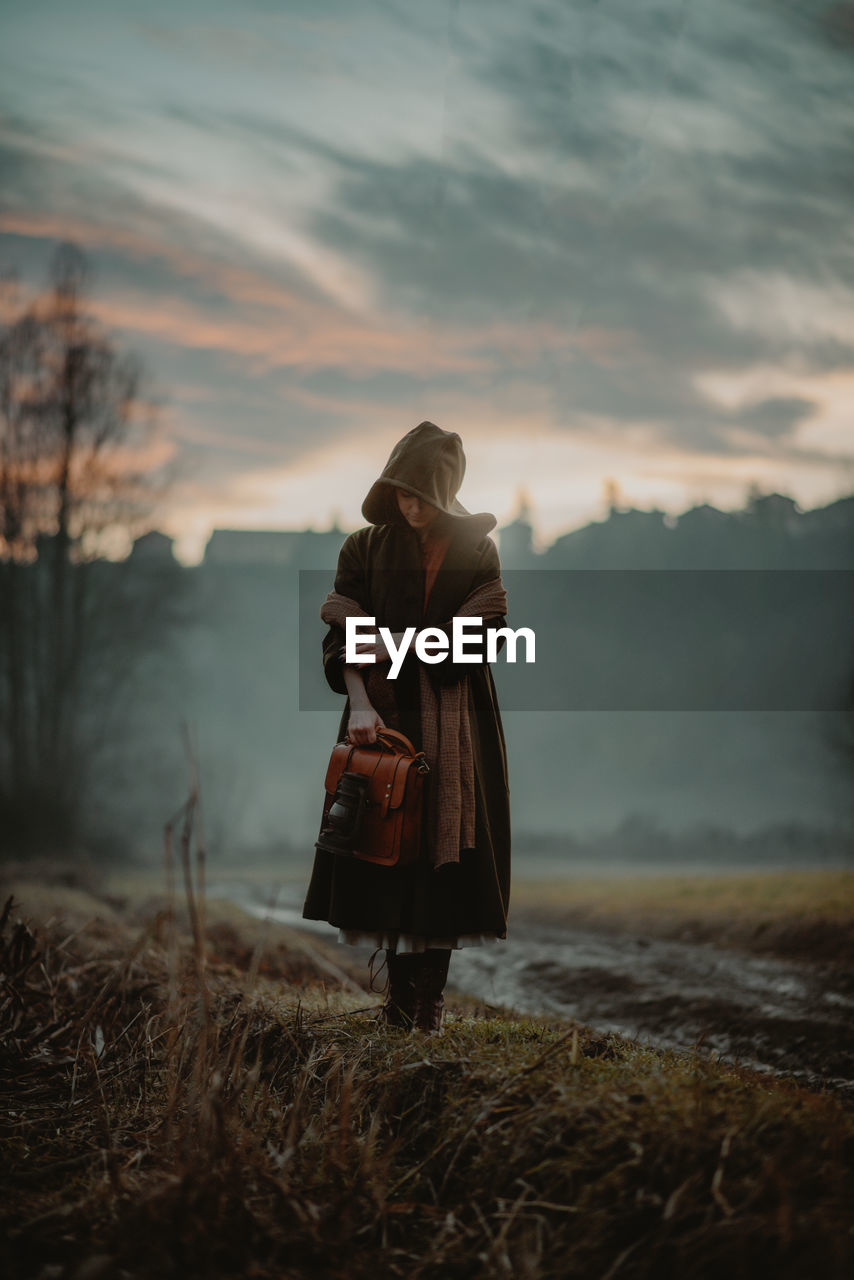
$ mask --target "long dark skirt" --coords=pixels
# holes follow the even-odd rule
[[[510,875],[510,822],[503,735],[489,734],[480,742],[477,728],[483,715],[494,724],[497,711],[492,680],[469,682],[469,710],[475,762],[475,848],[461,851],[460,861],[434,869],[424,839],[420,861],[406,868],[383,867],[345,856],[317,850],[303,911],[304,918],[329,921],[335,927],[372,932],[397,932],[422,936],[445,937],[484,933],[506,938]],[[420,750],[421,744],[418,714],[401,711],[401,728]],[[349,716],[349,703],[341,718],[338,741],[344,737]]]

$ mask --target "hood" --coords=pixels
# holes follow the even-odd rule
[[[465,474],[466,462],[461,439],[457,433],[446,431],[429,421],[424,421],[407,433],[394,447],[381,475],[369,490],[361,509],[365,519],[373,524],[406,523],[398,508],[394,492],[395,486],[405,488],[443,512],[449,526],[463,528],[480,538],[494,528],[497,522],[495,516],[487,512],[472,514],[457,500],[456,495]]]

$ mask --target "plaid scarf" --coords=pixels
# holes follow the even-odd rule
[[[422,745],[430,771],[427,835],[434,868],[459,860],[461,849],[475,847],[475,803],[474,768],[468,707],[469,677],[467,672],[460,680],[440,687],[438,694],[434,691],[425,664],[419,663],[419,675]],[[388,727],[400,727],[392,681],[387,678],[389,663],[376,663],[361,669],[368,699]],[[506,591],[500,576],[474,589],[457,609],[456,617],[482,617],[485,621],[504,616],[507,610]],[[321,620],[344,630],[347,616],[370,617],[352,598],[331,591],[320,609]]]

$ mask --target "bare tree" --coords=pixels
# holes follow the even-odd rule
[[[135,460],[155,428],[154,406],[141,394],[141,368],[132,356],[120,353],[107,332],[86,311],[88,266],[81,252],[66,244],[54,256],[51,287],[43,294],[24,302],[14,284],[6,285],[0,340],[0,825],[0,845],[68,843],[76,836],[88,780],[98,750],[110,742],[110,708],[129,679],[134,662],[169,614],[169,594],[162,580],[141,586],[102,555],[117,538],[141,532],[168,479]]]

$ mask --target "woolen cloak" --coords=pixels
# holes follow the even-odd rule
[[[460,849],[460,861],[434,868],[426,846],[418,863],[404,868],[388,868],[317,849],[303,912],[304,918],[322,920],[343,929],[442,937],[484,934],[506,937],[510,882],[510,820],[506,745],[490,664],[453,664],[449,658],[427,668],[432,683],[468,678],[468,704],[474,768],[475,847]],[[451,620],[467,595],[477,587],[500,576],[499,556],[494,542],[484,534],[484,516],[453,513],[439,517],[442,532],[451,539],[424,609],[424,573],[418,536],[398,512],[392,485],[362,509],[375,514],[376,522],[349,535],[341,548],[333,590],[356,601],[370,615],[395,632],[413,627],[439,626],[451,636]],[[418,684],[420,660],[411,648],[394,685],[399,727],[420,751],[422,744]],[[325,676],[332,690],[347,696],[340,653],[345,637],[341,627],[330,626],[322,643]],[[350,711],[348,697],[339,724],[337,741],[345,738]],[[429,474],[421,486],[411,483],[419,477],[410,470],[405,486],[431,493]],[[488,630],[507,625],[504,616],[483,625],[483,653]]]

